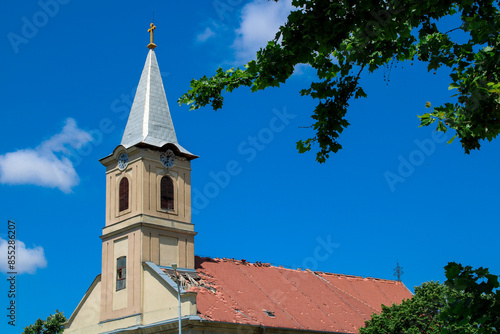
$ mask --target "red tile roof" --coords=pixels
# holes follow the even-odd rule
[[[364,321],[370,319],[372,313],[381,311],[381,304],[390,305],[412,297],[411,293],[402,282],[395,281],[326,273],[287,269],[260,263],[251,264],[243,260],[200,258],[196,257],[196,270],[203,282],[202,287],[196,288],[198,315],[207,320],[213,321],[310,330],[349,333],[358,333],[358,329],[364,325]]]

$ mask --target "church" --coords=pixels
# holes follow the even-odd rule
[[[154,49],[153,32],[156,27],[151,23],[149,50],[121,142],[110,155],[99,160],[106,168],[106,200],[105,225],[102,231],[102,272],[96,277],[64,326],[67,334],[156,333],[228,333],[357,333],[374,312],[381,312],[381,304],[390,305],[412,297],[402,282],[297,269],[290,269],[259,262],[255,263],[227,258],[202,258],[195,256],[194,246],[196,233],[191,218],[191,161],[199,157],[180,145],[176,136]]]

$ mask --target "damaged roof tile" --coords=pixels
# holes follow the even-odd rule
[[[411,298],[412,294],[403,283],[396,281],[310,271],[295,270],[272,266],[266,263],[258,262],[253,264],[243,260],[202,258],[196,257],[196,270],[200,278],[197,283],[199,290],[197,297],[198,315],[207,320],[225,322],[310,330],[350,333],[358,333],[358,329],[364,325],[364,321],[369,319],[374,312],[380,312],[382,304],[400,303],[404,299]]]

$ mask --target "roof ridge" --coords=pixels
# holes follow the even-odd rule
[[[315,273],[321,273],[327,275],[333,275],[343,277],[373,280],[382,281],[393,284],[398,284],[397,280],[386,279],[366,276],[354,275],[338,273],[334,273],[321,271],[313,271],[307,268],[296,268],[296,269],[289,267],[268,262],[264,262],[260,261],[250,262],[245,259],[238,260],[234,258],[201,256],[196,256],[202,260],[204,259],[211,260],[217,260],[225,262],[233,262],[237,264],[249,265],[253,265],[257,267],[271,267],[279,269],[283,269],[301,272],[309,271]]]
[[[309,272],[313,274],[326,282],[330,285],[334,287],[338,290],[354,299],[359,302],[369,307],[374,310],[377,310],[371,306],[366,300],[364,301],[360,300],[356,297],[334,285],[317,273],[317,271],[312,271],[308,269],[302,270],[300,268],[296,269],[286,268],[282,267],[278,267],[274,265],[269,264],[270,265],[265,267],[275,268],[279,270],[281,269],[294,271],[295,272]],[[248,262],[244,259],[240,260],[237,260],[233,258],[221,258],[213,257],[215,258],[207,257],[200,257],[200,259],[204,259],[211,260],[227,262],[232,262],[236,264],[253,265],[258,264],[269,265],[267,263],[263,263],[258,261],[255,263]],[[359,276],[342,274],[330,273],[320,272],[327,275],[333,275],[347,278],[351,277],[356,278],[371,279]],[[347,282],[361,295],[348,279]],[[249,276],[246,273],[242,271],[247,277]],[[257,267],[262,267],[259,265],[257,265]]]

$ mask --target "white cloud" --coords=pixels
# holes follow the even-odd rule
[[[22,184],[29,184],[53,188],[57,188],[66,193],[71,192],[72,188],[79,183],[79,178],[70,159],[70,151],[68,148],[78,149],[93,139],[90,134],[78,128],[74,119],[68,118],[61,133],[55,135],[43,142],[36,149],[24,149],[0,155],[0,183],[17,185]]]
[[[291,0],[279,1],[277,2],[265,0],[254,0],[253,2],[246,4],[242,10],[242,21],[239,28],[236,31],[237,36],[233,44],[235,51],[236,63],[246,62],[255,58],[257,50],[266,46],[267,41],[274,39],[279,27],[285,23],[290,11],[294,8],[291,4]]]
[[[202,33],[198,34],[197,39],[198,42],[204,42],[210,38],[211,37],[215,36],[215,32],[209,27],[207,27]]]
[[[38,246],[31,248],[26,248],[26,245],[21,240],[16,240],[15,255],[15,267],[13,271],[10,267],[9,269],[8,258],[8,241],[0,238],[0,272],[6,273],[12,271],[16,272],[20,274],[26,273],[30,274],[34,274],[38,268],[45,268],[47,265],[47,261],[42,247]]]

